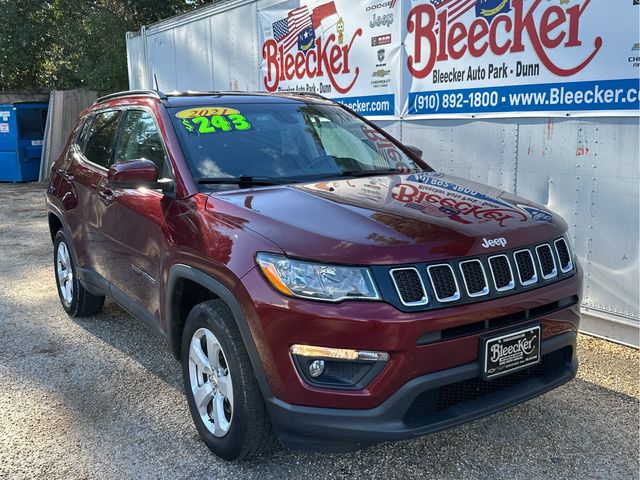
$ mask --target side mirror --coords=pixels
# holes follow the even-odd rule
[[[409,145],[405,145],[405,148],[411,152],[412,154],[421,159],[423,154],[423,151],[419,148],[415,146]]]
[[[151,189],[164,189],[171,183],[167,181],[159,181],[158,176],[158,170],[156,164],[150,160],[146,159],[138,159],[136,160],[117,162],[110,167],[108,173],[108,181],[112,186],[122,188],[134,188],[143,187]]]

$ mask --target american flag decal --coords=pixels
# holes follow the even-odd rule
[[[292,10],[288,13],[287,18],[272,23],[273,37],[275,41],[283,46],[285,52],[291,49],[297,43],[299,34],[306,28],[312,26],[312,21],[307,6],[303,6]]]

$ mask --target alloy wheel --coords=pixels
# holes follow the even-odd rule
[[[195,404],[204,425],[215,437],[222,437],[227,434],[231,426],[233,414],[233,385],[226,358],[220,343],[213,333],[205,328],[200,328],[192,335],[189,351],[189,372],[190,384]]]
[[[69,251],[65,243],[64,242],[60,242],[57,249],[57,260],[56,265],[59,289],[64,306],[69,307],[73,300],[73,273]]]

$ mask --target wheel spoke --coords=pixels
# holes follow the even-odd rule
[[[207,349],[207,354],[211,368],[215,370],[220,368],[220,359],[219,361],[221,347],[211,332],[207,330],[205,334]]]
[[[201,347],[200,340],[195,337],[191,341],[190,356],[190,360],[194,362],[199,368],[201,373],[211,374],[212,370],[209,360],[203,351]]]
[[[224,397],[218,394],[214,398],[213,407],[211,413],[211,415],[213,418],[215,429],[213,433],[217,436],[222,436],[228,431],[230,426],[230,422],[226,418],[224,410]]]
[[[198,387],[193,387],[193,393],[195,402],[201,414],[206,413],[208,405],[214,397],[214,392],[212,384],[209,382],[207,382],[202,385]]]
[[[222,396],[228,399],[231,405],[233,405],[233,393],[232,384],[229,375],[219,376],[217,386],[219,391]]]

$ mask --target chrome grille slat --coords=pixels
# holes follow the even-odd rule
[[[563,237],[554,241],[554,245],[560,264],[560,268],[563,273],[567,273],[573,270],[573,264],[571,254],[568,243]]]
[[[538,279],[535,264],[532,253],[528,248],[514,252],[513,254],[519,280],[522,285],[525,286],[531,285],[537,283]]]
[[[430,265],[427,270],[436,299],[440,302],[444,303],[458,300],[460,297],[460,291],[456,277],[453,268],[448,264],[439,264],[435,265]]]
[[[550,245],[548,244],[537,245],[535,249],[538,260],[540,268],[542,278],[546,280],[556,277],[558,273],[555,259]]]
[[[489,294],[489,284],[484,267],[479,259],[473,259],[471,260],[461,261],[459,265],[464,285],[468,295],[473,298]]]
[[[403,305],[410,307],[426,305],[428,302],[428,296],[422,279],[417,269],[413,267],[406,267],[393,269],[389,272],[397,293]]]
[[[489,257],[489,265],[496,290],[499,292],[509,291],[515,288],[515,284],[513,272],[508,257],[504,254],[500,254]]]

